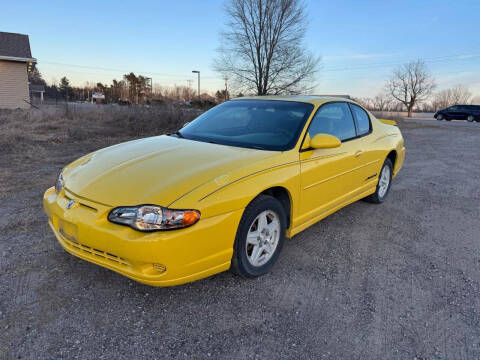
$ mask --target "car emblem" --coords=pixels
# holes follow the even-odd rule
[[[75,204],[75,201],[74,200],[70,200],[67,206],[67,209],[71,209]]]

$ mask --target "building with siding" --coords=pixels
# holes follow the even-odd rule
[[[31,52],[28,35],[18,34],[14,33],[0,32],[0,109],[30,108],[29,99],[28,70],[37,60],[31,56]]]

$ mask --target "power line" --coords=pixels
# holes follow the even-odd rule
[[[331,67],[327,67],[322,70],[328,72],[333,71],[361,70],[366,69],[386,67],[404,64],[404,61],[401,62],[397,61],[386,62],[370,64],[361,65],[346,67],[341,67],[335,66]],[[478,58],[480,58],[480,54],[471,55],[470,54],[466,55],[454,55],[423,59],[422,60],[427,63],[446,61],[457,60],[468,60]]]
[[[130,69],[129,70],[125,69],[106,68],[100,67],[90,66],[75,64],[63,63],[47,61],[40,61],[40,63],[65,66],[69,67],[73,67],[89,69],[98,70],[109,72],[121,72],[128,73],[132,72],[142,74],[140,73],[152,74],[157,76],[180,77],[185,76],[185,74],[164,73],[148,71],[137,71]],[[210,77],[206,76],[206,77],[202,76],[202,78],[217,78],[215,77]]]
[[[360,70],[399,65],[405,63],[398,60],[394,61],[383,62],[352,66],[328,66],[321,70],[327,72],[337,71]],[[108,68],[93,66],[75,64],[46,61],[40,61],[40,63],[65,66],[105,71],[110,73],[115,72],[123,72],[128,73],[133,71],[130,69],[122,69]],[[464,54],[458,55],[452,55],[423,59],[423,61],[427,63],[436,62],[456,60],[467,60],[480,58],[480,54]],[[134,71],[133,72],[151,74],[159,76],[183,78],[186,74],[165,73],[149,71]],[[208,76],[202,76],[202,79],[220,79],[220,77]]]

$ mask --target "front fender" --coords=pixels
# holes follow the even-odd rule
[[[244,208],[257,196],[264,191],[273,187],[282,187],[286,189],[290,196],[292,209],[292,213],[296,210],[295,206],[299,197],[300,179],[300,166],[298,160],[259,170],[245,175],[221,186],[212,189],[208,184],[195,190],[171,204],[170,207],[175,208],[194,208],[199,210],[204,218],[210,217]]]

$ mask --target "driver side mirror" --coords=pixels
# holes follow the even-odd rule
[[[342,144],[341,143],[340,139],[335,136],[327,134],[323,134],[319,133],[321,134],[316,134],[310,141],[310,142],[309,146],[314,149],[321,149],[334,148],[338,147]]]

